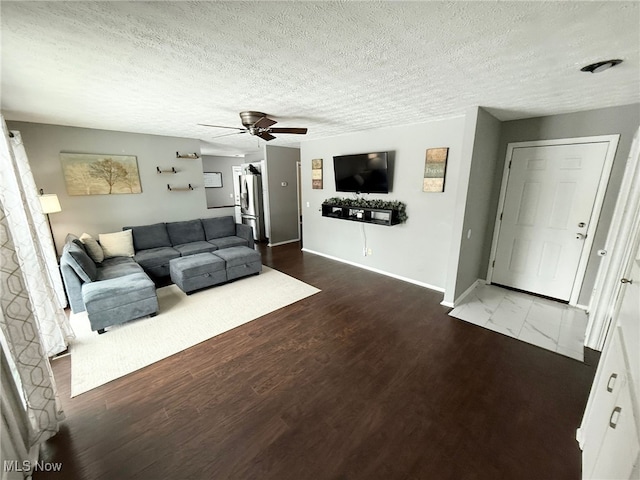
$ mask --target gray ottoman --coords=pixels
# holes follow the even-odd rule
[[[209,253],[198,253],[200,254],[191,255],[170,260],[169,266],[171,280],[183,291],[188,294],[192,293],[193,291],[219,284],[227,281],[227,276],[225,268],[225,261],[219,257]]]
[[[213,251],[212,255],[216,256],[223,260],[226,264],[226,268],[227,280],[232,280],[254,274],[259,274],[262,270],[261,256],[259,252],[251,248],[243,246],[236,246]]]

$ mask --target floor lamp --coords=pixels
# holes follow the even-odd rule
[[[47,219],[55,252],[57,253],[57,249],[49,216],[50,213],[54,213],[61,212],[61,207],[58,198],[56,194],[44,194],[43,189],[40,189],[39,194],[40,192],[39,198],[41,205],[43,213],[46,214]]]

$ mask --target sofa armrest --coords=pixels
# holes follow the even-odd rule
[[[76,273],[74,269],[68,263],[61,261],[60,267],[64,285],[72,312],[77,313],[85,311],[86,310],[82,296],[82,284],[84,283],[80,277]]]
[[[250,225],[240,224],[236,224],[236,236],[245,239],[248,243],[248,247],[253,249],[255,246],[253,234],[253,230]]]

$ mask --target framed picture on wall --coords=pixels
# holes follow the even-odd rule
[[[426,154],[423,184],[423,192],[444,192],[446,170],[448,154],[448,150],[447,146],[442,148],[435,148],[427,149]]]
[[[142,192],[136,156],[87,154],[77,153],[61,153],[60,157],[68,195],[95,195],[128,194],[138,194]]]
[[[323,158],[312,159],[312,189],[323,189]]]
[[[222,174],[221,172],[204,172],[204,188],[219,188],[223,187]]]

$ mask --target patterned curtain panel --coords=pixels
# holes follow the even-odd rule
[[[0,329],[17,372],[22,389],[22,395],[25,402],[29,426],[29,446],[33,446],[46,440],[58,431],[58,424],[64,417],[62,410],[58,406],[56,388],[48,359],[44,353],[33,308],[24,278],[24,273],[18,261],[18,257],[5,209],[4,203],[0,201],[0,300],[1,306]]]
[[[3,205],[11,235],[14,241],[16,258],[22,272],[46,355],[51,356],[66,350],[69,338],[73,338],[73,332],[63,308],[67,304],[50,231],[39,201],[33,177],[19,132],[9,133],[3,118],[2,124],[4,141],[0,142],[0,200]]]

